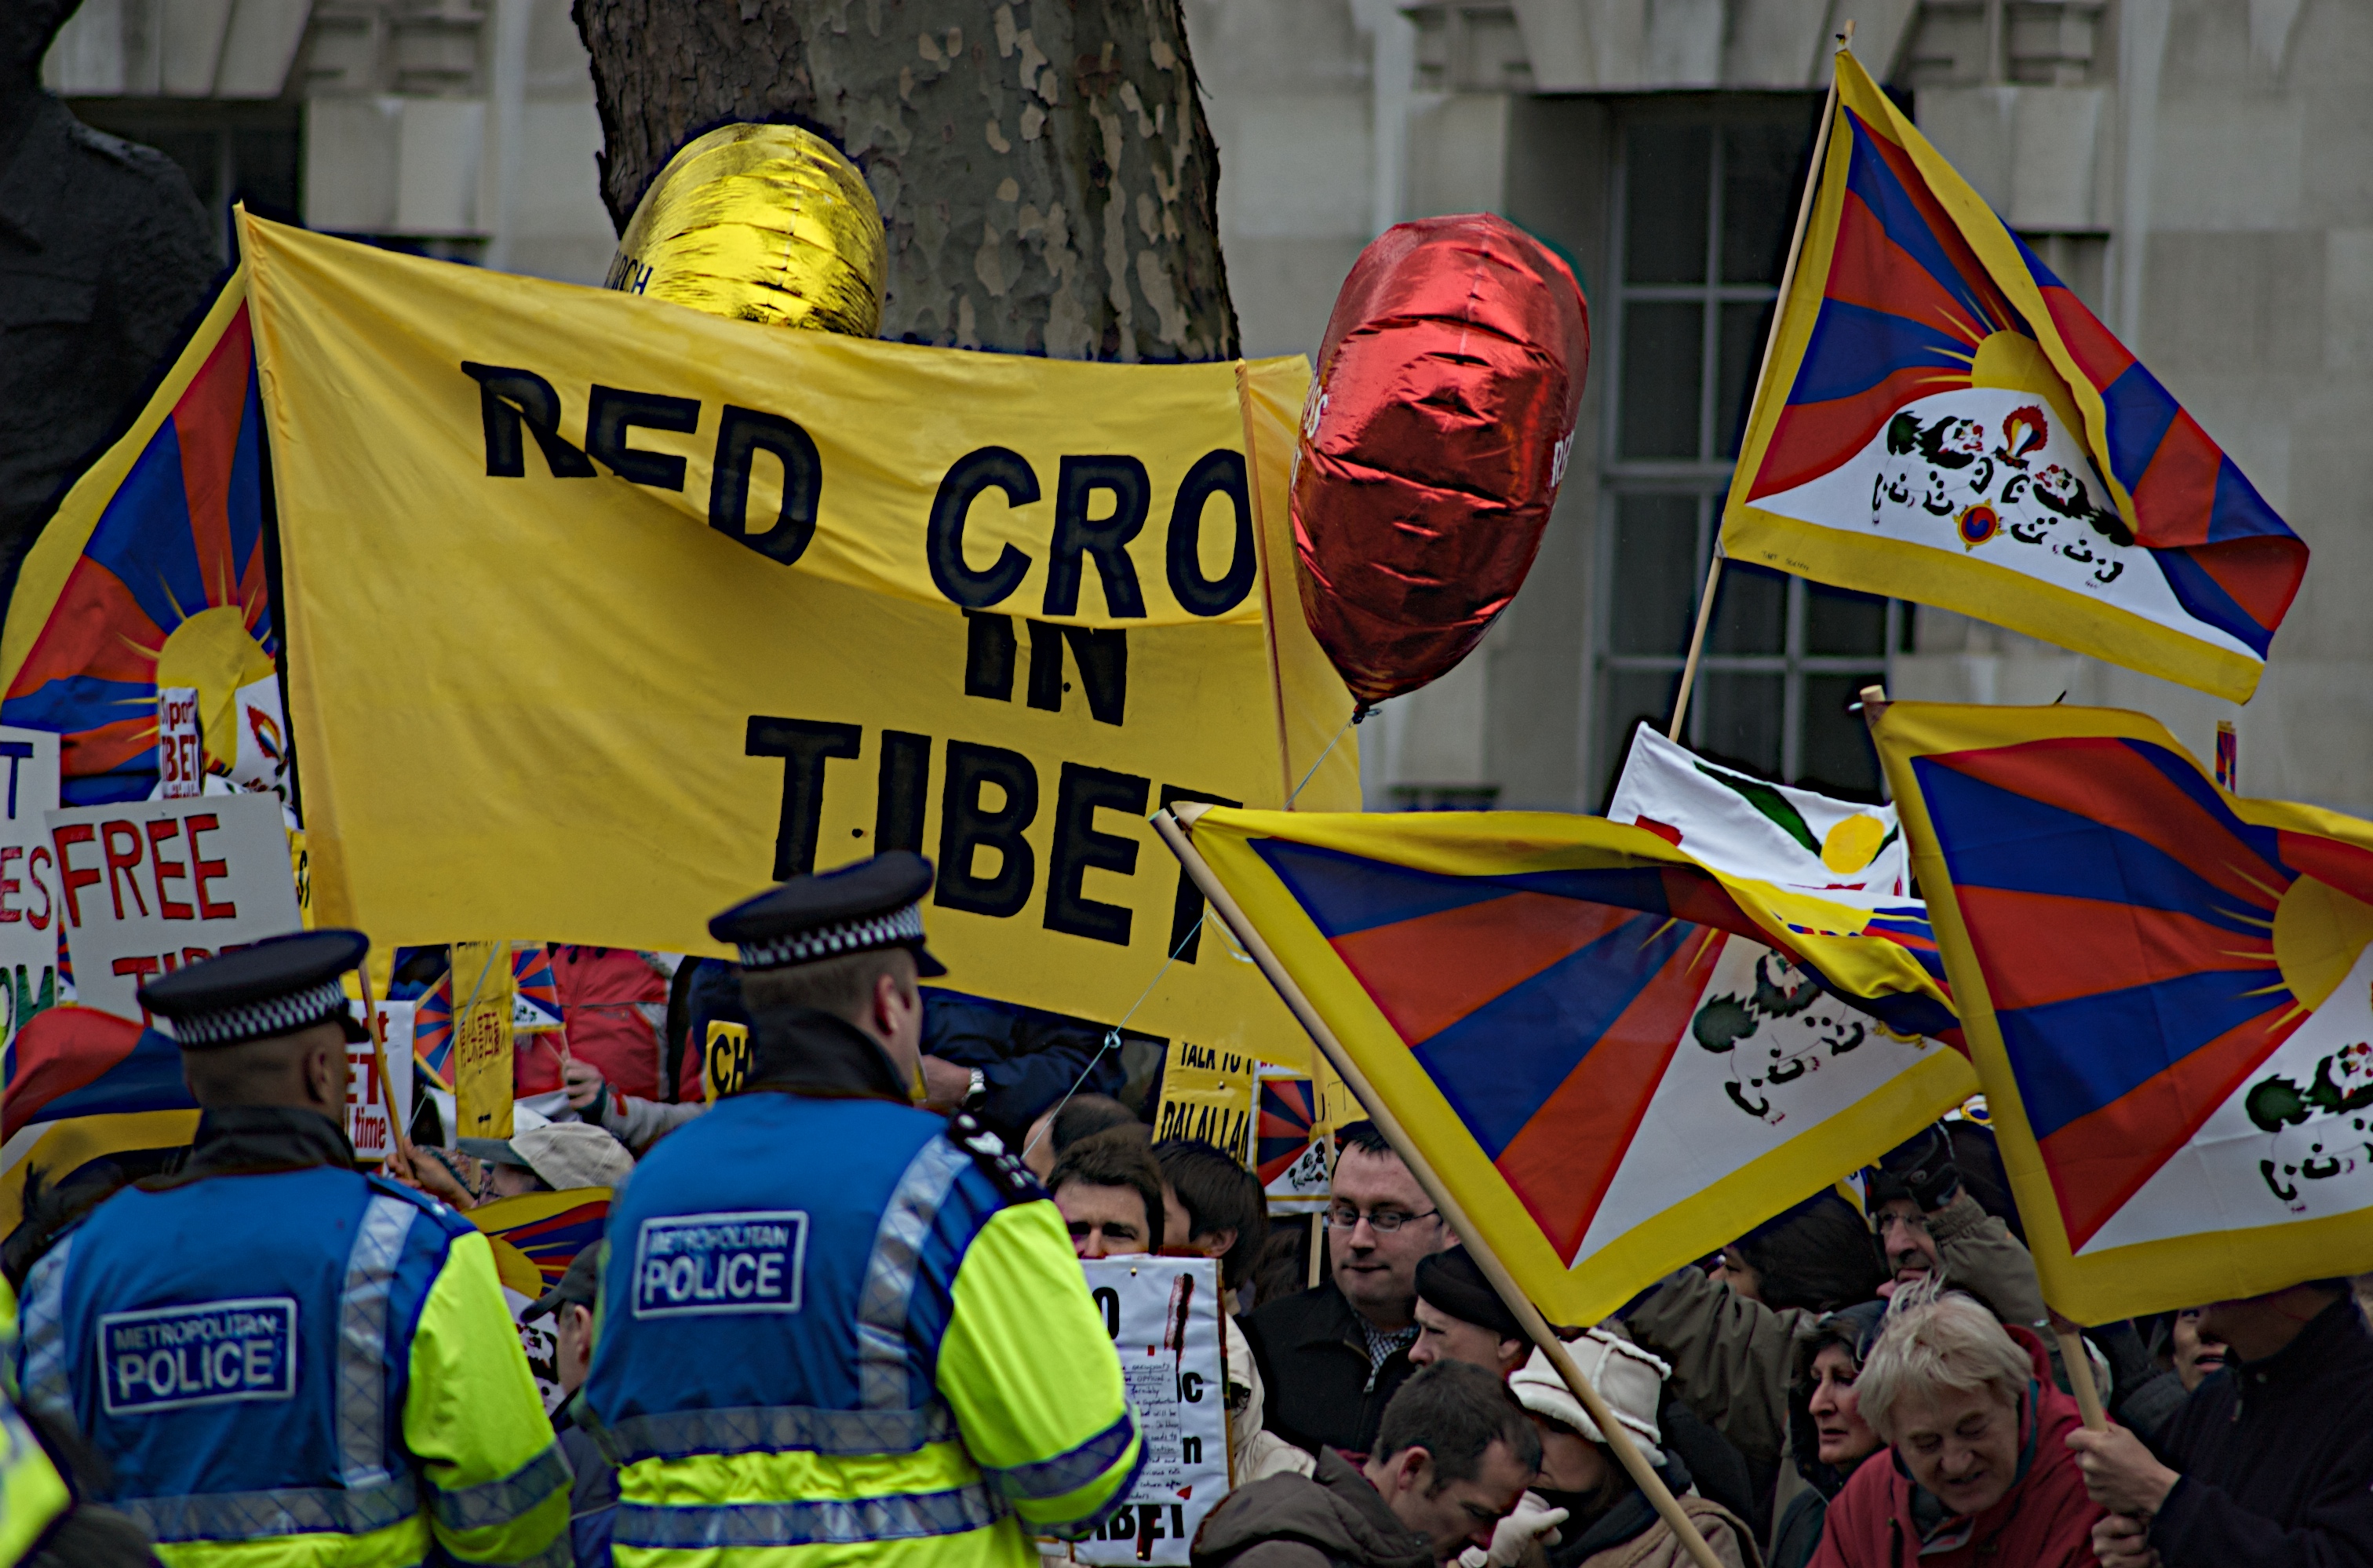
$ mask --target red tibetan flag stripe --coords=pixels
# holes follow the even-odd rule
[[[1336,937],[1333,947],[1407,1045],[1415,1047],[1637,916],[1634,910],[1547,895],[1516,892],[1499,898]]]
[[[1973,947],[1985,969],[1991,1001],[1997,1012],[2034,1008],[2208,971],[2277,971],[2268,938],[2244,936],[2191,915],[2118,901],[1981,887],[1961,887],[1957,896]]]
[[[234,602],[241,564],[234,559],[228,511],[228,493],[252,361],[251,333],[247,309],[242,305],[174,408],[172,418],[177,433],[195,554],[209,594],[222,603]]]
[[[2205,1121],[2301,1023],[2285,993],[2268,1012],[2237,1025],[2117,1099],[2063,1126],[2039,1141],[2066,1227],[2071,1249],[2081,1248],[2168,1161],[2192,1140]]]
[[[1685,942],[1679,950],[1632,1000],[1572,1074],[1554,1091],[1502,1151],[1494,1164],[1563,1259],[1578,1249],[1679,1043],[1688,1034],[1693,1011],[1725,942],[1719,932]]]

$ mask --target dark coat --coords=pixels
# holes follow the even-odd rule
[[[48,516],[54,497],[130,415],[153,370],[181,345],[182,325],[220,265],[212,223],[179,167],[162,154],[82,126],[58,99],[43,93],[34,104],[14,149],[0,148],[0,562],[12,561],[19,537]]]
[[[1413,1370],[1405,1349],[1394,1352],[1380,1366],[1372,1369],[1360,1318],[1331,1280],[1315,1288],[1269,1302],[1241,1321],[1262,1376],[1266,1394],[1264,1426],[1283,1439],[1315,1454],[1327,1446],[1364,1455],[1374,1448],[1385,1407]]]
[[[2344,1295],[2307,1325],[2287,1348],[2258,1363],[2236,1363],[2204,1382],[2170,1424],[2162,1445],[2166,1463],[2183,1474],[2155,1519],[2149,1538],[2168,1568],[2357,1568],[2373,1562],[2373,1342],[2353,1297]]]
[[[1271,1476],[1235,1490],[1204,1520],[1189,1550],[1194,1568],[1435,1568],[1429,1539],[1404,1527],[1374,1487],[1340,1453],[1328,1449],[1320,1451],[1313,1477],[1289,1473]]]

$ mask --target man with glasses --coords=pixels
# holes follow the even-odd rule
[[[1415,1274],[1420,1262],[1457,1241],[1407,1167],[1372,1122],[1361,1121],[1337,1130],[1338,1156],[1326,1223],[1331,1277],[1314,1290],[1272,1301],[1253,1314],[1245,1327],[1268,1397],[1265,1421],[1269,1431],[1315,1454],[1327,1446],[1364,1455],[1374,1446],[1385,1408],[1411,1372],[1409,1352],[1417,1340]]]

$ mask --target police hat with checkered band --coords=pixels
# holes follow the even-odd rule
[[[369,1037],[350,1012],[341,977],[359,967],[369,948],[368,939],[357,930],[321,930],[269,939],[186,965],[139,989],[137,997],[149,1012],[169,1022],[177,1043],[185,1050],[220,1047],[285,1035],[324,1023],[340,1023],[348,1041]]]
[[[932,862],[911,851],[894,850],[834,872],[795,877],[711,919],[707,929],[717,940],[736,944],[745,971],[779,969],[892,946],[910,949],[922,977],[944,976],[946,969],[925,949],[920,901],[934,884]]]

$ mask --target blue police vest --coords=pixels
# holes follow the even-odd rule
[[[941,1117],[880,1100],[812,1098],[759,1091],[727,1097],[653,1149],[610,1211],[602,1327],[584,1396],[624,1462],[803,1449],[832,1459],[907,1455],[958,1437],[953,1417],[934,1388],[935,1348],[947,1328],[952,1284],[969,1241],[1012,1195],[950,1137]],[[981,1481],[930,1495],[782,1502],[769,1544],[846,1542],[953,1534],[995,1524],[1007,1511],[989,1485]],[[658,1550],[751,1542],[716,1532],[754,1528],[752,1508],[647,1508],[629,1497],[617,1513],[617,1541]]]
[[[406,1188],[329,1166],[267,1174],[218,1176],[164,1191],[124,1190],[108,1200],[40,1260],[28,1278],[23,1327],[23,1383],[28,1403],[67,1413],[113,1466],[112,1503],[134,1516],[158,1543],[239,1539],[312,1532],[361,1533],[398,1523],[420,1511],[420,1498],[401,1442],[402,1394],[419,1312],[453,1239],[472,1231],[468,1221]]]

